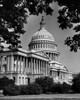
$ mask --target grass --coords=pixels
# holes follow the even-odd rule
[[[43,95],[24,95],[20,96],[22,95],[18,96],[0,96],[0,100],[80,100],[80,94],[53,94],[45,95],[41,94]]]

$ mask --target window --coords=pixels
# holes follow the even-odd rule
[[[43,48],[45,48],[45,44],[43,44]]]
[[[30,78],[28,76],[28,84],[30,84]]]
[[[50,75],[52,75],[52,70],[50,70]]]
[[[16,80],[14,76],[13,79],[15,84],[15,80]]]
[[[21,77],[19,77],[19,86],[21,83]]]
[[[61,80],[62,78],[62,73],[61,75]]]
[[[22,77],[22,84],[24,84],[24,77]]]
[[[28,84],[28,80],[26,76],[25,80],[25,84]]]

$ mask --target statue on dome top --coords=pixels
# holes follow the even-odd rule
[[[41,30],[45,25],[46,24],[44,20],[44,16],[43,15],[40,23],[40,29],[38,30]]]

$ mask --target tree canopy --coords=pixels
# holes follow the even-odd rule
[[[38,15],[38,14],[43,12],[43,11],[47,13],[45,14],[52,14],[52,10],[53,11],[51,7],[48,5],[54,0],[0,0],[0,38],[1,36],[4,40],[5,41],[9,44],[11,44],[11,47],[16,48],[16,47],[20,47],[20,35],[25,33],[24,28],[24,23],[28,23],[27,22],[28,13],[34,15]]]
[[[73,37],[67,37],[66,41],[65,39],[65,44],[70,47],[71,52],[72,51],[76,51],[75,52],[80,48],[80,32],[79,34],[80,28],[80,0],[0,0],[0,35],[9,45],[10,43],[12,47],[20,47],[20,43],[21,43],[20,39],[20,35],[25,33],[24,28],[24,23],[27,23],[27,20],[28,14],[33,15],[38,15],[44,11],[47,15],[52,15],[52,11],[53,13],[54,9],[52,9],[50,5],[53,1],[59,3],[57,4],[61,7],[60,8],[58,12],[59,14],[58,19],[59,27],[63,29],[72,28],[73,28],[74,31],[75,29],[75,33],[78,32],[78,34],[74,34]]]
[[[80,0],[54,0],[57,1],[59,6],[60,6],[58,20],[59,24],[60,23],[59,27],[63,29],[72,28],[75,32],[73,36],[71,37],[67,37],[66,41],[65,39],[65,44],[70,47],[70,51],[78,52],[77,51],[79,48],[80,50]],[[76,33],[78,34],[75,34]]]

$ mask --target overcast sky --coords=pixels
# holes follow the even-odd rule
[[[54,11],[52,16],[48,16],[44,15],[46,24],[45,27],[47,31],[48,31],[53,35],[54,39],[58,46],[58,50],[60,53],[60,62],[67,67],[69,71],[74,72],[80,72],[80,49],[77,53],[71,52],[70,51],[69,46],[68,48],[65,44],[64,46],[64,41],[67,37],[68,36],[72,36],[74,33],[74,31],[70,29],[62,30],[59,28],[59,24],[57,22],[57,18],[58,14],[57,12],[58,6],[56,5],[54,6],[55,10],[56,11]],[[40,16],[31,16],[28,18],[28,22],[25,26],[26,33],[23,35],[22,35],[21,39],[23,48],[26,49],[28,49],[28,45],[34,33],[37,32],[40,27],[39,22],[40,24],[41,18],[42,15],[38,15]]]

